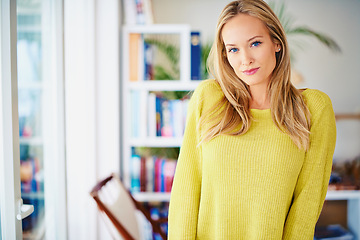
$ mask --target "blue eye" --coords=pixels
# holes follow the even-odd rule
[[[228,52],[233,53],[234,53],[238,52],[238,49],[236,48],[232,48],[228,50]]]
[[[252,43],[251,46],[256,47],[260,45],[262,43],[260,41],[256,41]]]

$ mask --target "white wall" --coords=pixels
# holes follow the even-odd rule
[[[99,239],[111,239],[110,235],[98,213],[95,202],[89,194],[93,186],[101,179],[108,176],[113,172],[120,173],[120,131],[119,94],[120,90],[119,83],[119,67],[120,9],[118,0],[64,0],[64,35],[65,95],[67,182],[67,191],[68,239],[84,240]]]
[[[325,33],[333,38],[341,46],[342,54],[336,54],[310,38],[306,38],[306,44],[303,51],[297,53],[294,68],[302,74],[305,81],[299,87],[315,88],[323,91],[330,96],[336,113],[360,113],[360,107],[360,13],[360,0],[284,0],[289,13],[294,16],[296,25],[306,25],[318,31]],[[219,0],[153,0],[155,20],[156,23],[186,23],[191,25],[192,29],[202,31],[202,42],[212,41],[218,16],[225,5],[231,1]],[[343,122],[338,124],[338,136],[335,157],[339,159],[350,158],[359,154],[360,138],[360,121],[350,121],[350,125]],[[275,0],[276,3],[283,0]]]

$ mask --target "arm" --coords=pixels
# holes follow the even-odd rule
[[[185,133],[177,165],[173,184],[171,194],[168,223],[169,228],[168,239],[170,240],[179,239],[183,240],[188,239],[195,239],[196,235],[197,227],[198,213],[200,197],[201,179],[201,148],[198,144],[198,134],[196,129],[199,118],[199,110],[200,106],[197,95],[195,92],[189,103]]]
[[[313,239],[315,226],[321,212],[326,195],[329,180],[331,172],[332,162],[336,139],[336,127],[335,118],[330,99],[326,96],[323,100],[322,108],[313,112],[311,129],[310,130],[310,147],[306,154],[305,158],[293,195],[293,200],[284,227],[283,239]]]

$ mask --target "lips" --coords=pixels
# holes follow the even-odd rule
[[[246,75],[252,75],[256,73],[259,69],[260,67],[251,69],[247,70],[245,70],[242,72]]]

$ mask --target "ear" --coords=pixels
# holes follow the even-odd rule
[[[275,52],[280,52],[281,50],[281,45],[279,44],[275,44]]]

